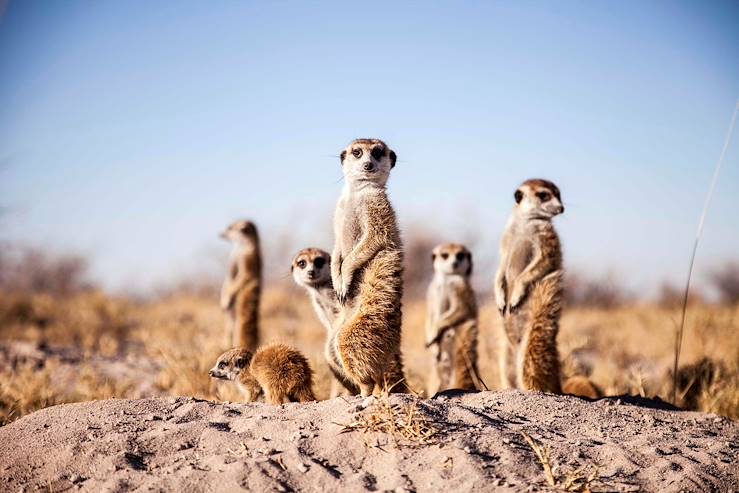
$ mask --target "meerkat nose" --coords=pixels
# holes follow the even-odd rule
[[[368,162],[364,164],[364,169],[367,171],[373,171],[374,169],[374,165],[372,162]]]
[[[309,279],[313,279],[315,276],[315,271],[313,270],[309,270],[307,273],[307,275]]]
[[[560,204],[559,211],[560,214],[564,212],[565,210],[564,206]]]

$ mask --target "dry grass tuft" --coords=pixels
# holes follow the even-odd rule
[[[356,431],[360,431],[364,434],[365,446],[372,447],[368,442],[369,434],[380,433],[387,435],[392,438],[395,447],[428,445],[432,442],[438,431],[435,425],[423,415],[419,409],[417,400],[404,405],[390,403],[389,392],[385,391],[365,412],[359,414],[352,423],[343,425],[342,433]]]
[[[541,445],[530,436],[525,431],[522,435],[536,455],[543,469],[547,484],[551,487],[559,489],[562,491],[571,492],[590,493],[595,483],[599,481],[599,469],[597,465],[586,465],[570,471],[566,471],[562,476],[557,473],[558,467],[552,465],[550,453],[550,447]],[[585,476],[585,470],[590,470],[589,474]]]

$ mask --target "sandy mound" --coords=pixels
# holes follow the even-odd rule
[[[516,392],[487,392],[472,394],[446,394],[424,402],[409,396],[393,396],[388,400],[339,399],[303,405],[218,404],[185,398],[157,398],[138,400],[110,400],[45,408],[0,429],[0,490],[39,489],[58,491],[67,489],[102,490],[232,491],[242,489],[257,491],[489,491],[495,486],[502,491],[547,490],[544,468],[524,433],[545,451],[549,447],[554,480],[563,488],[568,479],[575,479],[573,488],[591,478],[593,491],[733,491],[739,488],[739,423],[711,415],[670,410],[668,406],[650,401],[607,399],[592,403],[575,398]],[[398,444],[389,433],[363,431],[363,426],[381,426],[391,404],[395,407]],[[429,425],[437,429],[436,434],[419,443],[429,432]],[[406,423],[409,409],[418,411]]]

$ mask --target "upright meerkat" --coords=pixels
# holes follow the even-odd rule
[[[470,283],[473,266],[472,255],[465,246],[452,243],[437,246],[432,253],[434,276],[427,292],[427,309],[426,342],[434,354],[436,370],[439,378],[439,391],[455,388],[462,389],[482,389],[477,363],[478,310],[474,292]]]
[[[319,319],[326,330],[327,336],[324,354],[330,370],[333,376],[330,394],[331,399],[342,394],[341,385],[349,395],[359,395],[359,389],[344,372],[335,349],[335,339],[342,322],[343,313],[332,284],[330,269],[331,258],[329,253],[317,248],[306,248],[297,253],[292,262],[291,271],[296,284],[305,288],[310,297],[315,311]],[[390,364],[388,381],[398,381],[403,379],[402,366],[399,356],[396,356]]]
[[[335,338],[341,323],[342,311],[332,284],[330,269],[330,257],[329,253],[317,248],[307,248],[300,251],[292,260],[291,271],[295,282],[306,289],[312,302],[315,311],[320,321],[326,330],[327,336],[324,353],[330,370],[333,376],[330,394],[330,399],[341,395],[340,383],[351,395],[359,394],[359,388],[346,376],[335,352]]]
[[[222,238],[230,240],[233,244],[227,276],[222,287],[220,301],[221,308],[227,313],[226,342],[226,347],[244,347],[252,351],[256,349],[259,341],[259,325],[258,325],[262,278],[262,264],[259,238],[256,226],[250,221],[241,220],[233,223],[221,234]]]
[[[402,377],[402,363],[400,354],[403,251],[395,214],[387,195],[386,187],[390,172],[396,163],[396,154],[379,139],[356,139],[340,153],[345,185],[336,208],[334,221],[335,245],[331,260],[332,282],[343,311],[342,324],[333,342],[335,353],[344,372],[359,389],[362,396],[380,393],[386,385],[394,392],[408,392]],[[391,375],[389,371],[394,360],[401,375]]]
[[[252,402],[263,393],[267,403],[280,404],[290,402],[307,402],[315,400],[312,385],[313,374],[307,359],[298,351],[283,344],[270,344],[253,352],[243,348],[234,348],[223,353],[209,372],[212,378],[233,381],[238,385],[247,402]]]
[[[505,337],[501,337],[500,360],[500,371],[503,387],[561,393],[559,360],[556,340],[561,309],[562,281],[562,257],[560,241],[552,223],[552,218],[564,211],[558,187],[550,181],[539,179],[526,180],[516,191],[514,197],[516,203],[501,241],[500,262],[495,281],[495,294],[497,307],[503,318]]]

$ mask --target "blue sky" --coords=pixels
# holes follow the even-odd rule
[[[0,240],[90,254],[95,277],[111,289],[139,289],[194,273],[216,271],[225,246],[215,235],[225,224],[241,216],[257,220],[274,273],[288,267],[290,246],[330,246],[332,208],[342,186],[338,152],[352,137],[378,136],[396,150],[400,160],[390,180],[390,193],[406,232],[422,229],[441,240],[476,238],[476,256],[493,260],[518,182],[537,175],[559,183],[568,211],[556,221],[564,243],[567,266],[591,275],[611,273],[631,287],[652,289],[665,279],[682,280],[704,196],[739,93],[739,4],[735,2],[400,2],[376,3],[287,2],[1,1],[5,11],[0,20],[0,205],[8,209],[0,219]],[[730,147],[697,260],[698,278],[739,254],[739,142]],[[477,274],[482,284],[492,283],[492,267]]]

